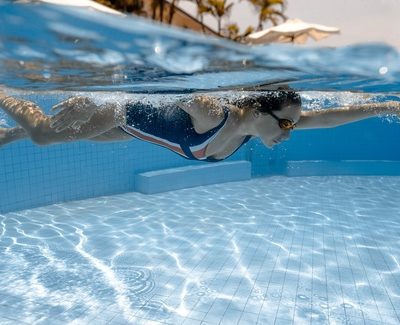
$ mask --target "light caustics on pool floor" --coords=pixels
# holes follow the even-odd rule
[[[296,178],[272,177],[242,182],[217,185],[148,196],[134,193],[49,206],[0,216],[0,324],[42,323],[54,324],[269,324],[398,324],[400,320],[400,177],[320,177]]]

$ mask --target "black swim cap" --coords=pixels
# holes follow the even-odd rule
[[[258,110],[263,113],[271,111],[277,111],[288,105],[301,105],[301,98],[299,94],[293,91],[289,90],[278,90],[272,91],[251,94],[239,99],[233,101],[232,104],[240,108],[254,108]]]

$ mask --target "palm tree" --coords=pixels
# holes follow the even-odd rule
[[[232,10],[233,3],[228,4],[226,0],[207,0],[207,5],[205,5],[209,8],[209,12],[217,19],[218,27],[218,34],[221,35],[222,25],[222,20],[224,16],[229,15],[231,8]]]
[[[169,11],[169,15],[168,22],[170,24],[172,24],[173,17],[175,13],[175,9],[179,2],[179,0],[174,0],[170,1]]]
[[[238,25],[236,23],[233,23],[229,24],[225,27],[227,35],[228,38],[232,40],[237,40],[239,36],[239,32],[240,32]]]
[[[211,11],[211,10],[206,4],[204,0],[192,0],[196,3],[197,7],[197,14],[201,23],[203,34],[205,31],[204,18],[204,14],[206,13],[210,13]]]
[[[126,3],[125,4],[125,9],[130,12],[132,12],[138,15],[142,15],[145,14],[144,7],[144,0],[119,0],[118,2]]]
[[[166,0],[152,0],[152,5],[151,3],[152,9],[152,19],[156,21],[156,17],[157,9],[159,9],[159,18],[160,22],[163,22],[164,15],[165,1]]]
[[[264,22],[271,21],[273,25],[277,25],[279,23],[279,19],[285,20],[288,18],[282,13],[285,9],[285,0],[247,0],[254,6],[255,6],[259,15],[258,20],[259,18],[257,30],[262,30]],[[280,5],[280,9],[276,8]]]
[[[168,8],[167,15],[168,16],[167,21],[170,25],[171,24],[175,13],[175,8],[177,7],[179,0],[166,1],[164,0],[152,0],[151,6],[152,10],[152,19],[156,21],[157,15],[157,8],[159,12],[158,16],[159,22],[163,22],[164,18],[165,10],[165,8]]]

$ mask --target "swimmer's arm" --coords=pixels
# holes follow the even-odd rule
[[[206,129],[209,129],[217,125],[223,120],[224,116],[223,108],[216,98],[209,96],[200,95],[202,96],[197,96],[189,100],[181,101],[177,101],[177,106],[186,112],[191,116],[193,121],[202,126]]]
[[[331,109],[325,109],[313,111],[306,111],[301,113],[301,116],[296,128],[299,129],[326,128],[331,128],[342,125],[381,115],[390,114],[398,115],[400,118],[400,102],[390,101],[391,102],[379,103],[374,103],[358,105],[354,105]]]

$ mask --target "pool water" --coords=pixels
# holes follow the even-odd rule
[[[222,324],[398,324],[400,320],[400,217],[400,177],[352,176],[285,177],[278,176],[149,195],[134,193],[76,201],[1,215],[0,324],[66,324]]]
[[[400,324],[400,176],[332,176],[286,177],[339,173],[398,175],[400,125],[397,118],[384,116],[330,130],[296,131],[288,142],[270,150],[254,139],[234,155],[231,160],[250,160],[253,176],[282,175],[150,195],[135,192],[135,175],[148,171],[188,166],[189,162],[161,148],[142,142],[98,144],[83,142],[42,148],[23,141],[0,148],[0,324],[195,324],[211,325],[258,324]],[[0,85],[8,94],[34,101],[48,113],[52,105],[73,95],[89,96],[99,104],[108,101],[124,103],[133,99],[160,105],[200,92],[230,100],[252,92],[287,87],[299,92],[305,110],[400,99],[400,55],[398,49],[385,43],[352,45],[340,48],[328,48],[275,45],[252,47],[162,26],[134,17],[121,17],[79,8],[38,3],[0,2]],[[0,109],[0,127],[11,127],[16,124]]]

